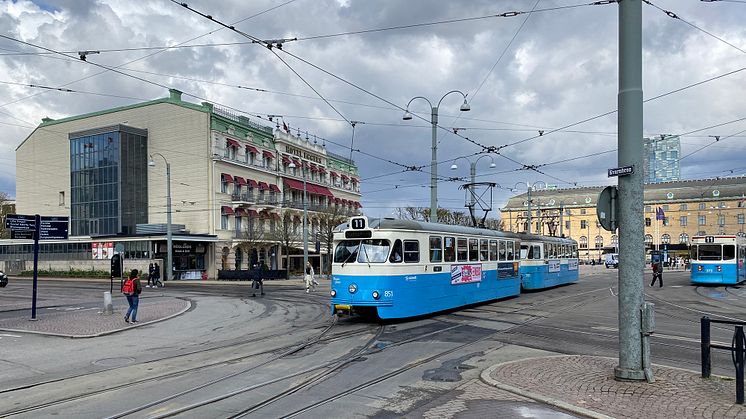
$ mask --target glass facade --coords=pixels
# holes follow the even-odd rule
[[[70,134],[71,223],[70,236],[91,236],[117,234],[134,234],[136,223],[147,223],[147,131],[118,125],[111,127]]]
[[[656,138],[643,138],[644,152],[644,183],[653,183],[680,180],[680,163],[679,159],[680,151],[680,140],[678,136],[663,136]]]

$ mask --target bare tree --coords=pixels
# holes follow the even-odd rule
[[[9,195],[5,192],[0,192],[0,238],[5,239],[10,238],[10,231],[5,229],[5,225],[4,220],[6,215],[15,213],[15,207],[9,203],[11,202]]]
[[[238,242],[238,247],[249,255],[249,268],[252,268],[252,262],[251,257],[253,253],[250,251],[256,249],[267,243],[269,239],[265,226],[265,219],[254,217],[247,217],[246,222],[242,229],[239,233],[237,238]]]
[[[327,259],[329,263],[325,270],[324,263],[324,258],[321,259],[320,273],[326,272],[328,277],[331,271],[331,265],[330,265],[333,249],[333,233],[336,226],[346,221],[349,216],[338,206],[332,205],[318,212],[318,217],[320,224],[319,240],[322,248],[326,248]]]
[[[267,236],[271,241],[279,243],[282,247],[286,260],[286,267],[289,275],[290,265],[289,252],[290,248],[302,241],[302,233],[293,220],[296,215],[293,211],[284,210],[279,219],[275,223],[274,230],[270,230],[267,234]]]

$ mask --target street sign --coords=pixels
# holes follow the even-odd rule
[[[34,236],[34,230],[10,230],[11,234],[11,239],[22,240],[33,240]]]
[[[604,229],[612,232],[616,230],[618,226],[619,203],[617,199],[618,193],[616,186],[608,186],[600,193],[597,204],[597,213],[598,221]]]
[[[623,167],[608,169],[608,177],[622,176],[629,175],[634,173],[634,166],[623,166]]]
[[[40,222],[40,240],[64,240],[68,239],[68,217],[46,217],[42,216]]]
[[[7,214],[5,218],[5,228],[17,231],[31,231],[35,230],[35,216],[24,215],[16,214]]]

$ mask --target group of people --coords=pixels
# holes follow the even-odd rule
[[[150,263],[148,271],[148,282],[146,286],[147,288],[151,288],[151,281],[153,288],[163,287],[164,286],[160,279],[160,268],[158,263]]]

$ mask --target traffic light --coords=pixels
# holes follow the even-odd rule
[[[112,256],[111,263],[111,277],[121,277],[122,275],[122,262],[121,255],[117,253]]]

